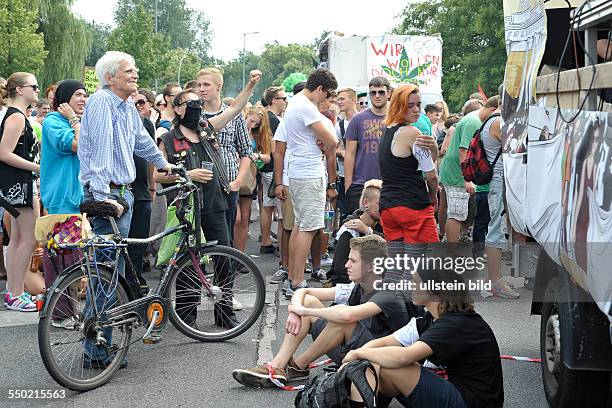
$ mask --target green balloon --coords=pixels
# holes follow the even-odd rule
[[[307,76],[302,73],[297,72],[290,74],[288,77],[283,80],[282,85],[284,88],[286,92],[292,92],[293,88],[296,84],[307,80]]]

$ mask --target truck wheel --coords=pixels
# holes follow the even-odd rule
[[[563,306],[558,301],[562,296],[562,284],[558,278],[553,278],[548,282],[545,292],[544,301],[542,306],[540,336],[540,347],[542,374],[546,399],[552,408],[567,408],[580,406],[591,407],[605,407],[610,385],[610,373],[601,371],[572,370],[563,363],[563,353],[561,345],[563,340],[562,327],[572,327],[570,314],[566,311],[571,309]]]

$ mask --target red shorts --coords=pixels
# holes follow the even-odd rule
[[[414,244],[421,243],[435,243],[439,242],[439,238],[433,208],[431,205],[422,210],[416,210],[402,206],[384,209],[381,212],[381,224],[383,228],[385,238],[388,242],[403,239],[404,243]]]

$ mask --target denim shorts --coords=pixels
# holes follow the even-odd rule
[[[485,240],[485,246],[494,248],[505,249],[507,240],[505,236],[506,230],[506,219],[504,213],[503,178],[494,176],[489,185],[488,201],[490,216],[490,221],[488,225],[488,231]]]
[[[405,407],[434,408],[467,408],[462,396],[457,388],[450,382],[442,378],[421,365],[420,377],[418,382],[412,393],[407,396],[402,396],[395,398]]]

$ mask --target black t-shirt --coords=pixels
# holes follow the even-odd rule
[[[504,399],[503,379],[499,348],[493,332],[490,327],[479,314],[472,312],[464,313],[446,313],[432,323],[421,335],[419,341],[426,343],[435,353],[427,359],[437,365],[446,366],[449,381],[455,385],[460,392],[467,406],[471,408],[481,408],[502,407]]]
[[[136,171],[136,177],[132,185],[132,192],[134,196],[134,201],[151,201],[151,196],[149,190],[151,187],[149,183],[148,170],[148,162],[139,156],[133,155]],[[154,139],[155,131],[155,127],[151,120],[143,117],[142,119],[144,127],[152,138]]]
[[[354,306],[372,302],[378,306],[382,312],[376,315],[361,321],[372,334],[376,338],[384,337],[393,333],[400,328],[404,326],[414,317],[418,317],[423,314],[421,309],[410,302],[407,298],[404,292],[399,291],[381,290],[375,290],[369,293],[364,294],[362,287],[356,284],[353,288],[348,301],[348,306]]]
[[[227,202],[226,197],[222,191],[218,177],[218,172],[213,167],[213,179],[205,183],[200,183],[196,182],[196,184],[199,188],[203,201],[202,214],[206,214],[218,212],[223,212],[227,210]],[[199,162],[205,161],[212,162],[212,160],[201,143],[191,143],[199,159]]]
[[[270,124],[270,128],[272,132],[273,137],[280,123],[280,121],[276,115],[273,112],[269,111],[267,111]]]

